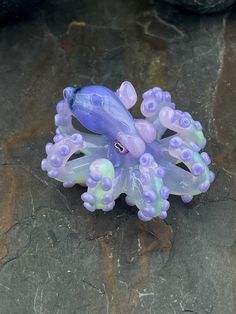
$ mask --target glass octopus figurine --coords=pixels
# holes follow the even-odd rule
[[[64,99],[57,104],[55,117],[56,133],[53,139],[55,143],[47,143],[46,148],[47,158],[42,160],[41,169],[48,172],[48,176],[62,182],[64,187],[68,188],[78,184],[87,185],[87,191],[81,195],[85,209],[92,212],[101,208],[104,212],[112,210],[116,200],[122,192],[126,194],[126,202],[131,206],[136,205],[138,209],[138,217],[143,221],[148,221],[155,217],[166,218],[170,205],[168,200],[169,194],[180,195],[184,203],[191,202],[193,196],[207,191],[215,176],[207,166],[212,162],[206,152],[199,153],[207,143],[203,134],[201,123],[193,120],[190,114],[176,109],[169,92],[157,87],[152,88],[144,93],[141,105],[141,112],[145,119],[134,119],[129,111],[137,102],[137,94],[131,82],[124,81],[115,93],[106,87],[93,85],[79,88],[69,87],[65,88],[63,92]],[[91,133],[81,132],[75,129],[72,123],[72,116],[76,118]],[[174,135],[162,138],[167,129],[174,131]],[[181,163],[185,164],[186,170],[177,165]],[[76,159],[69,160],[71,156],[78,154]]]

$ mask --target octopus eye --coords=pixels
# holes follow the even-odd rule
[[[114,141],[114,146],[117,151],[121,154],[127,154],[128,152],[128,151],[120,142],[116,141]]]

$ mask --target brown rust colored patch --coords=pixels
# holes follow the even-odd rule
[[[109,239],[107,238],[103,238],[99,240],[101,241],[100,242],[104,258],[105,272],[105,277],[107,285],[108,290],[111,291],[113,290],[114,286],[113,266],[113,257],[111,244]]]
[[[6,244],[6,240],[4,235],[1,235],[0,238],[0,260],[1,260],[5,257],[7,256],[8,252],[7,246]]]
[[[110,314],[116,314],[117,312],[117,306],[119,303],[117,299],[117,295],[116,290],[117,290],[117,286],[115,282],[116,274],[114,274],[114,270],[113,255],[111,243],[109,238],[100,238],[100,243],[103,255],[104,261],[105,281],[105,292],[109,301],[109,307],[108,309]]]
[[[138,242],[139,240],[138,246],[139,246],[138,250],[139,260],[138,258],[140,273],[140,277],[139,281],[141,285],[142,285],[144,289],[146,284],[149,280],[149,274],[150,276],[149,267],[149,260],[150,258],[148,253],[153,252],[159,249],[165,249],[170,250],[172,246],[172,242],[174,234],[173,229],[163,221],[157,218],[149,222],[139,222],[140,226],[140,232],[138,236]]]
[[[12,166],[8,165],[5,168],[6,177],[8,178],[8,191],[6,195],[6,199],[5,206],[3,206],[3,208],[0,219],[0,260],[6,256],[7,254],[7,248],[5,234],[11,228],[14,223],[13,216],[13,209],[15,200],[16,188],[16,179],[14,175]]]
[[[15,200],[16,188],[16,179],[14,175],[12,166],[7,165],[6,168],[6,176],[8,177],[9,183],[9,187],[7,195],[6,203],[1,216],[0,221],[0,235],[5,233],[6,232],[12,227],[13,223],[13,208]]]
[[[165,222],[158,218],[156,218],[149,222],[143,223],[142,221],[141,226],[142,230],[148,233],[154,237],[154,239],[150,244],[150,242],[143,246],[142,250],[141,250],[140,254],[145,254],[154,250],[155,249],[165,249],[170,250],[172,246],[173,236],[174,238],[174,232],[171,226],[167,225]]]
[[[215,125],[217,133],[217,138],[223,148],[220,154],[215,158],[219,166],[223,167],[228,170],[236,173],[236,108],[235,104],[236,98],[236,73],[235,69],[236,59],[235,47],[236,33],[236,11],[232,11],[227,20],[224,37],[225,44],[222,68],[217,84],[217,89],[216,93],[214,109]]]
[[[139,272],[141,279],[140,283],[144,288],[146,285],[146,283],[149,279],[150,274],[149,267],[149,259],[150,259],[148,254],[142,254],[142,253],[145,249],[145,233],[141,232],[139,236],[139,253],[140,255],[138,260],[139,266]]]
[[[15,133],[11,136],[5,141],[4,147],[6,150],[7,151],[11,150],[17,145],[28,140],[31,140],[40,136],[45,132],[50,130],[51,128],[51,119],[49,120],[47,120],[43,123],[40,126],[29,129],[24,129],[19,131]]]

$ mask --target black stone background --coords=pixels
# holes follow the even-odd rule
[[[32,16],[12,24],[2,26],[0,30],[0,208],[0,313],[5,314],[130,313],[170,314],[195,313],[235,314],[235,281],[236,253],[235,240],[236,104],[236,8],[218,14],[201,16],[181,11],[175,7],[160,2],[128,0],[107,1],[47,0]],[[195,198],[191,205],[185,205],[176,197],[171,197],[171,207],[166,223],[157,219],[149,223],[140,223],[136,216],[136,209],[126,206],[122,196],[116,203],[115,209],[106,215],[100,212],[88,213],[82,207],[80,197],[85,188],[76,187],[67,191],[58,183],[48,178],[40,168],[40,161],[45,156],[44,145],[53,138],[55,105],[62,96],[62,89],[69,85],[103,84],[115,90],[123,80],[130,80],[140,93],[155,85],[170,91],[179,109],[191,112],[195,119],[202,122],[208,142],[207,149],[213,160],[212,168],[216,173],[216,181],[208,192]],[[139,103],[131,112],[139,116]]]

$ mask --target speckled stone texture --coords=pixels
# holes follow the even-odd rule
[[[220,11],[225,9],[235,3],[235,0],[163,0],[170,3],[180,6],[184,7],[186,9],[197,12],[202,13],[211,13]]]
[[[184,313],[211,314],[234,314],[236,310],[235,303],[236,248],[235,239],[236,108],[235,104],[236,96],[236,13],[234,9],[216,15],[202,16],[185,13],[170,5],[137,0],[115,1],[101,0],[98,5],[95,1],[59,0],[50,0],[29,19],[0,28],[0,177],[0,314],[107,314],[147,314],[179,314]],[[196,119],[202,122],[208,142],[207,150],[212,157],[216,180],[207,193],[195,198],[192,203],[185,205],[176,197],[172,197],[170,213],[165,223],[157,219],[147,224],[137,220],[135,207],[128,207],[122,197],[117,202],[114,210],[106,214],[101,212],[89,213],[83,209],[80,198],[85,189],[77,187],[67,190],[40,170],[40,162],[45,154],[43,145],[51,139],[54,126],[55,103],[61,98],[63,88],[71,84],[85,85],[93,83],[103,84],[115,90],[123,80],[131,80],[140,93],[152,86],[160,86],[171,92],[180,109],[191,112]]]

